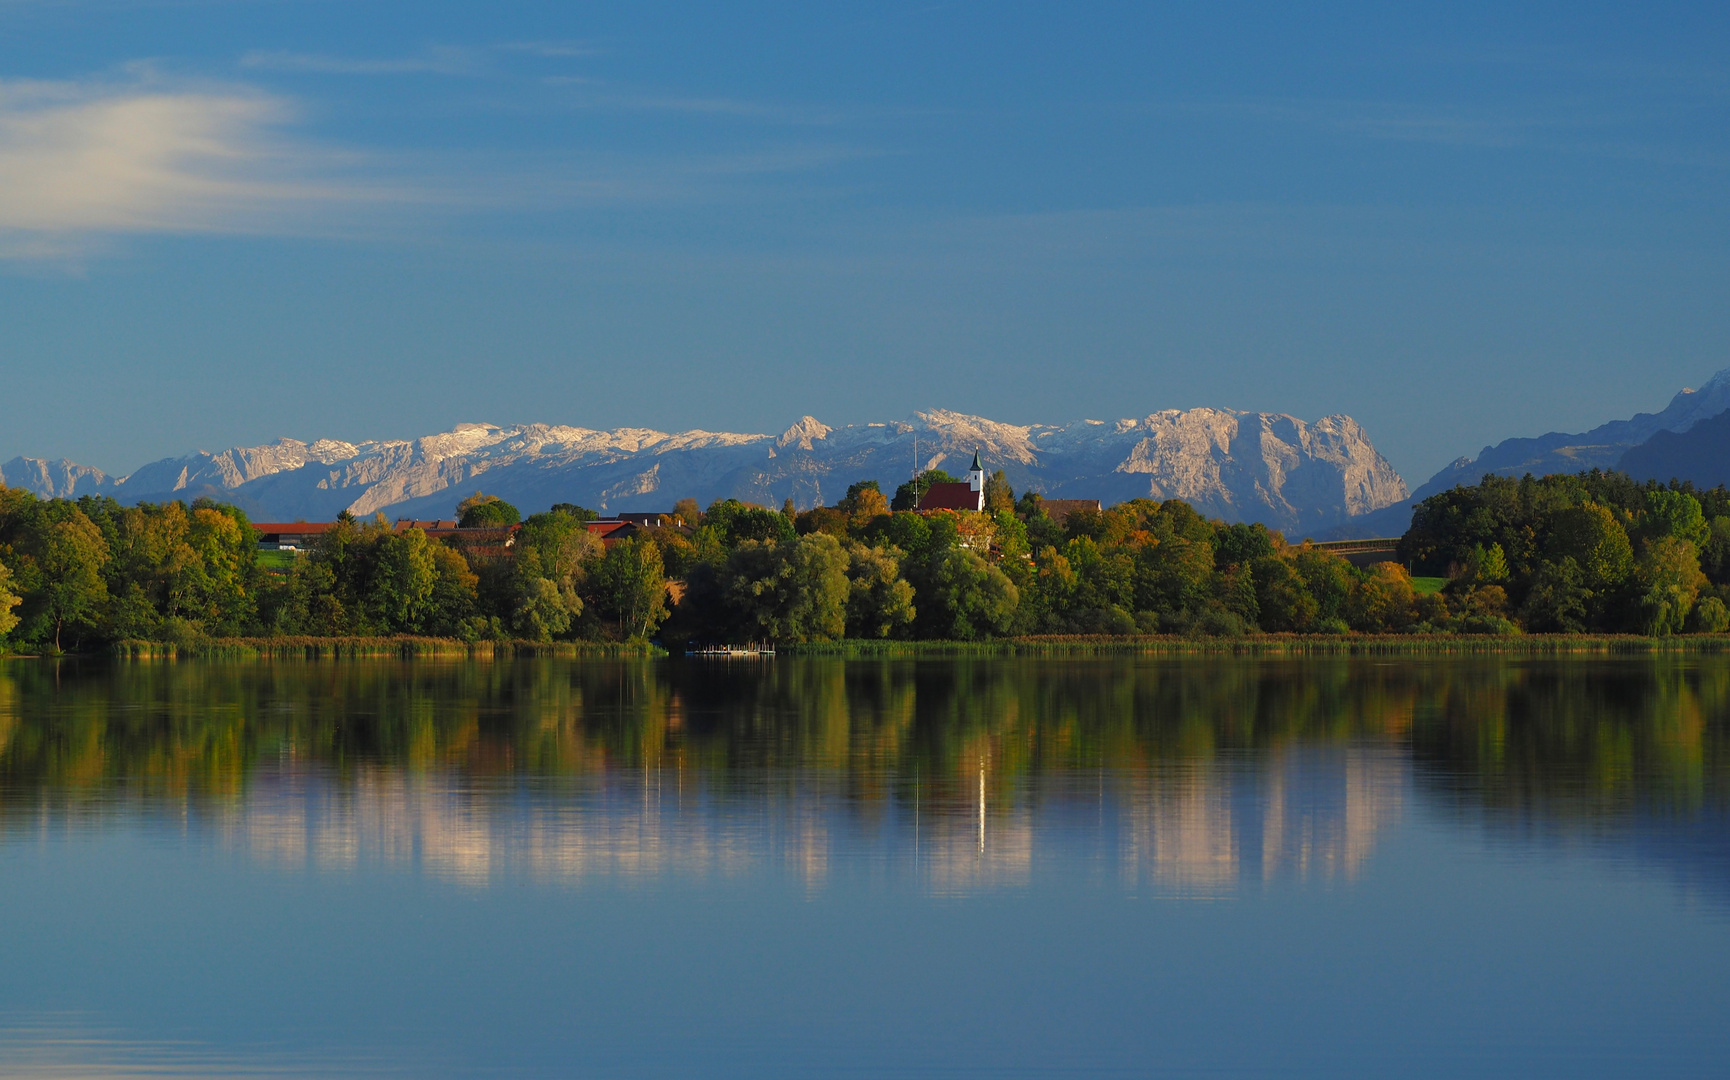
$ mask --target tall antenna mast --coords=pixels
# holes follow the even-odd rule
[[[919,510],[922,500],[922,492],[918,485],[919,467],[919,462],[917,432],[917,425],[916,420],[913,427],[914,441],[914,454],[912,480],[915,494],[915,510]]]

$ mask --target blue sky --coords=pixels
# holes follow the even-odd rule
[[[944,406],[1017,422],[1110,418],[1197,405],[1357,417],[1411,484],[1485,443],[1652,410],[1730,362],[1730,40],[1723,9],[1707,5],[859,5],[449,4],[0,0],[0,455],[64,456],[120,473],[168,454],[290,437],[404,438],[467,420],[778,431],[807,412],[836,425]]]

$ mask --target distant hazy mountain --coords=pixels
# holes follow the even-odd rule
[[[1533,438],[1513,438],[1483,449],[1477,457],[1461,457],[1434,475],[1403,501],[1331,529],[1328,536],[1342,539],[1360,537],[1401,535],[1409,525],[1412,509],[1425,498],[1458,485],[1474,485],[1486,474],[1514,477],[1578,472],[1596,468],[1624,468],[1641,479],[1692,476],[1692,471],[1664,472],[1691,455],[1710,455],[1710,437],[1660,445],[1670,447],[1662,458],[1642,448],[1642,444],[1672,438],[1730,410],[1730,368],[1715,373],[1700,389],[1684,389],[1659,413],[1640,413],[1627,420],[1610,421],[1582,434],[1550,433]],[[1711,462],[1703,456],[1690,470],[1710,470]]]
[[[1133,497],[1184,498],[1206,514],[1231,521],[1256,520],[1297,533],[1314,532],[1404,499],[1406,485],[1351,417],[1329,416],[1310,425],[1291,416],[1204,409],[1160,411],[1141,419],[1019,426],[943,410],[916,414],[910,420],[831,428],[808,416],[779,436],[695,431],[671,434],[644,429],[594,430],[543,425],[463,424],[452,431],[408,441],[306,443],[294,440],[159,461],[119,480],[71,463],[17,457],[0,468],[5,483],[48,495],[108,494],[131,503],[210,495],[238,503],[258,520],[328,520],[344,508],[358,515],[451,516],[457,501],[479,489],[500,496],[529,512],[570,501],[606,511],[669,509],[677,499],[734,497],[777,507],[789,496],[801,507],[837,501],[851,482],[874,478],[890,493],[918,467],[963,469],[977,449],[988,469],[1003,469],[1016,491],[1034,489],[1052,497],[1099,498],[1108,504]]]
[[[1616,466],[1639,479],[1689,480],[1702,487],[1711,487],[1730,482],[1730,412],[1724,412],[1714,417],[1699,421],[1684,432],[1660,431],[1645,442],[1627,451]]]

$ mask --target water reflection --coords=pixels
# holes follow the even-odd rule
[[[0,1074],[12,1080],[139,1080],[164,1077],[258,1078],[391,1076],[399,1072],[380,1063],[345,1056],[327,1060],[265,1048],[237,1049],[210,1045],[193,1039],[141,1039],[91,1023],[88,1018],[76,1015],[19,1016],[0,1023]]]
[[[742,668],[671,662],[269,662],[85,665],[14,661],[0,667],[0,820],[14,840],[120,822],[163,822],[275,868],[343,872],[377,864],[479,887],[505,876],[564,882],[724,877],[775,871],[820,892],[839,874],[911,885],[942,896],[1027,886],[1043,874],[1081,875],[1158,895],[1223,896],[1276,881],[1352,882],[1414,804],[1494,836],[1609,845],[1728,896],[1723,819],[1730,664],[1716,658],[1606,661],[1289,662],[1223,659],[1153,660],[877,662],[792,661]]]

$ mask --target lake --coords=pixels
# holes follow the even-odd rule
[[[942,1077],[1726,1076],[1730,1050],[1730,658],[1128,659],[80,662],[0,660],[0,1075],[11,1077],[260,1076]]]

